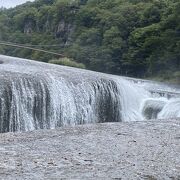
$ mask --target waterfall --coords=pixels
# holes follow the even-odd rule
[[[37,129],[52,129],[57,127],[90,123],[116,122],[129,121],[139,121],[148,120],[154,118],[173,118],[180,117],[180,88],[172,87],[163,84],[124,77],[111,75],[68,67],[49,64],[17,58],[0,55],[0,132],[29,131]]]

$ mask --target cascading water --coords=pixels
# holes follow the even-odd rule
[[[180,92],[179,88],[173,88],[161,84],[129,78],[111,75],[73,68],[48,64],[16,58],[4,56],[0,55],[0,132],[27,131],[37,129],[43,129],[54,128],[62,126],[90,123],[110,122],[131,121],[140,121],[155,118],[173,118],[180,117]]]

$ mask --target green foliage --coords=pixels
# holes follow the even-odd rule
[[[173,78],[174,78],[176,83],[180,84],[180,71],[176,71],[178,72],[173,73]]]
[[[173,73],[179,72],[180,66],[180,4],[179,0],[37,0],[33,2],[28,2],[22,5],[12,9],[0,9],[0,41],[7,41],[30,45],[37,45],[41,48],[59,53],[63,53],[76,61],[66,60],[54,60],[58,63],[66,63],[63,65],[71,65],[76,62],[84,64],[88,69],[110,73],[140,77],[148,77],[161,76],[166,72],[173,72],[168,74],[174,79],[178,79],[179,75]],[[27,50],[3,46],[1,44],[0,49],[0,53],[15,56],[34,59],[47,62],[51,59],[57,58],[48,54]]]
[[[49,61],[49,63],[54,64],[67,66],[79,68],[85,69],[85,65],[81,63],[78,63],[70,59],[65,57],[66,58],[54,59]]]

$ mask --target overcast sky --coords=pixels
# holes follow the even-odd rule
[[[2,7],[2,6],[7,8],[14,7],[17,5],[22,4],[28,1],[35,1],[33,0],[0,0],[0,7]]]

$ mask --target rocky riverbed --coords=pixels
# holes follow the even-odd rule
[[[25,180],[26,179],[54,179],[127,179],[147,179],[151,180],[160,179],[172,179],[176,180],[180,179],[180,120],[159,120],[139,122],[115,123],[111,123],[87,125],[61,128],[53,130],[44,130],[22,133],[12,133],[0,134],[0,179],[8,180],[19,179]]]

